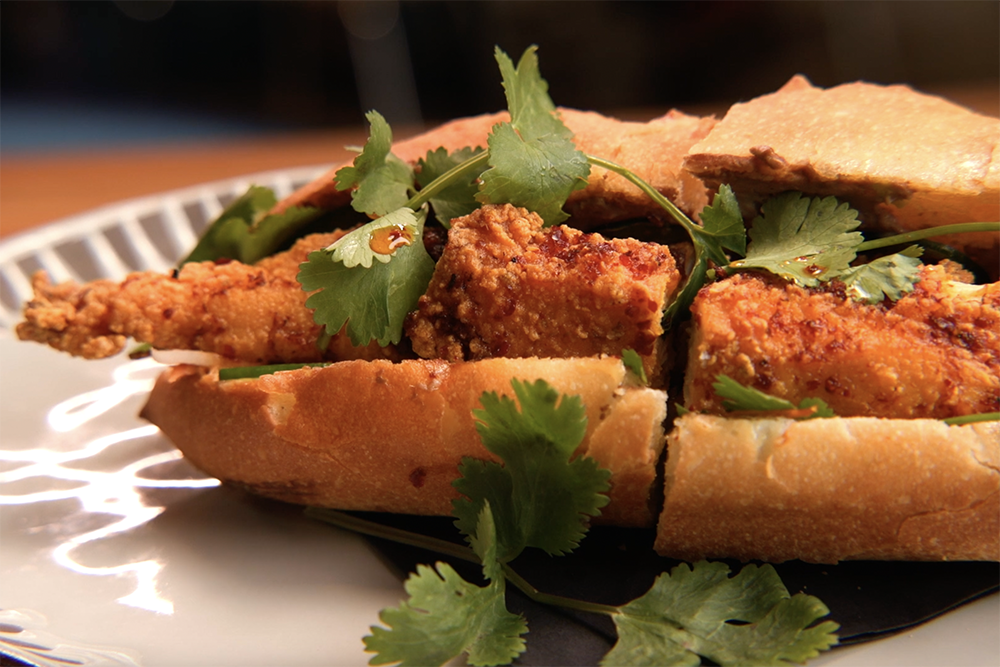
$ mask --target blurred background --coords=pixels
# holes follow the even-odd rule
[[[634,115],[673,107],[699,109],[771,92],[795,73],[805,73],[818,86],[859,79],[881,82],[906,82],[921,88],[955,93],[1000,79],[1000,2],[981,2],[488,2],[172,2],[168,0],[43,2],[6,0],[0,6],[0,147],[4,151],[33,151],[63,147],[288,131],[361,123],[365,109],[378,108],[393,124],[420,124],[500,109],[505,105],[492,51],[497,44],[516,59],[528,44],[539,44],[542,69],[557,104]]]
[[[62,215],[70,211],[40,210],[41,194],[15,212],[15,198],[36,187],[35,162],[53,154],[86,156],[88,163],[60,177],[62,187],[105,191],[107,197],[134,195],[109,188],[107,182],[149,178],[135,165],[124,175],[91,183],[94,161],[109,152],[144,147],[237,147],[231,160],[212,173],[190,168],[195,158],[177,156],[177,177],[156,187],[173,187],[202,178],[342,159],[327,147],[343,140],[326,133],[339,128],[363,128],[363,112],[374,107],[387,117],[400,136],[453,117],[494,111],[506,106],[492,50],[497,44],[516,59],[527,45],[538,44],[542,72],[558,105],[597,110],[627,118],[647,118],[673,107],[695,113],[723,112],[729,104],[775,90],[795,73],[804,73],[818,86],[850,81],[905,82],[995,115],[1000,114],[1000,2],[989,1],[851,2],[638,2],[593,0],[588,2],[401,1],[355,2],[32,1],[2,0],[0,16],[0,233],[25,215]],[[275,136],[300,148],[269,161],[256,160],[247,140],[274,147]],[[157,155],[159,174],[168,173],[170,151]]]

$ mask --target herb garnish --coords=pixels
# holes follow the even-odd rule
[[[197,245],[179,264],[228,258],[248,264],[252,264],[275,252],[301,228],[322,213],[319,209],[307,207],[291,207],[281,214],[268,215],[268,211],[277,203],[276,195],[267,187],[251,186],[248,191],[231,203],[202,234]]]
[[[531,383],[512,382],[521,410],[510,400],[486,392],[481,398],[482,410],[476,411],[479,431],[487,448],[501,457],[502,465],[465,459],[455,485],[467,498],[453,503],[458,526],[473,549],[373,523],[332,510],[310,509],[308,515],[357,531],[420,546],[482,564],[486,587],[465,582],[447,563],[419,567],[404,584],[410,599],[379,615],[386,627],[374,627],[365,641],[367,650],[376,653],[369,664],[439,665],[466,652],[470,665],[504,665],[525,650],[526,620],[506,610],[505,585],[509,581],[535,601],[612,617],[620,639],[601,662],[607,665],[697,665],[701,655],[720,665],[779,664],[804,661],[835,644],[838,625],[831,621],[815,622],[830,612],[817,598],[800,593],[791,597],[773,567],[749,565],[731,578],[727,565],[702,561],[690,566],[682,564],[659,576],[646,594],[621,606],[613,606],[540,593],[518,575],[511,561],[528,546],[537,546],[555,555],[573,550],[590,528],[580,520],[606,503],[607,473],[587,457],[570,457],[586,429],[586,413],[580,398],[561,396],[543,381]],[[559,496],[567,486],[574,491]]]
[[[724,399],[721,406],[728,412],[777,413],[794,419],[828,418],[836,417],[836,415],[826,402],[818,398],[805,398],[797,406],[788,400],[770,395],[753,388],[745,386],[726,375],[719,374],[712,386],[718,396]]]

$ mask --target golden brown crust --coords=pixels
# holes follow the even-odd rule
[[[778,279],[754,274],[738,275],[703,288],[692,305],[692,333],[685,384],[685,405],[695,411],[722,413],[721,400],[711,387],[720,374],[797,404],[804,398],[821,398],[840,416],[872,416],[902,418],[943,418],[1000,410],[1000,283],[977,285],[952,282],[946,266],[924,266],[914,290],[894,303],[862,304],[833,291],[805,289]]]
[[[823,89],[813,87],[804,77],[795,77],[781,90],[732,107],[705,140],[692,147],[684,166],[714,188],[723,183],[731,184],[744,207],[752,207],[767,195],[787,190],[837,196],[850,202],[868,221],[897,232],[961,222],[1000,220],[1000,171],[996,159],[1000,151],[1000,121],[901,85],[883,86],[860,82]],[[996,270],[999,235],[994,232],[939,238],[972,251],[989,270]]]
[[[994,422],[958,427],[934,420],[882,420],[871,418],[817,419],[797,422],[783,419],[744,420],[692,414],[679,419],[669,437],[665,482],[665,506],[660,518],[655,547],[660,554],[685,559],[727,557],[778,562],[791,559],[828,563],[851,559],[918,560],[1000,560],[1000,423]]]
[[[218,382],[217,373],[188,365],[168,369],[157,382],[142,414],[164,432],[193,464],[209,474],[264,496],[291,502],[348,509],[418,514],[449,514],[461,457],[491,458],[476,433],[472,412],[484,390],[511,395],[511,379],[544,379],[562,393],[580,395],[588,412],[588,433],[580,449],[612,469],[610,500],[599,521],[620,525],[651,526],[655,518],[650,503],[659,458],[662,451],[666,398],[662,391],[626,386],[626,372],[617,358],[582,359],[494,359],[452,365],[442,361],[340,362],[322,369],[307,368],[248,380]]]
[[[483,207],[470,215],[454,220],[442,257],[437,263],[431,282],[405,328],[416,355],[458,361],[496,357],[586,357],[604,354],[620,356],[625,349],[633,349],[642,357],[647,376],[659,380],[666,352],[661,321],[665,306],[672,298],[681,278],[667,247],[628,239],[608,239],[564,226],[542,229],[542,219],[524,209],[504,205]]]
[[[625,165],[692,216],[697,215],[708,201],[702,182],[682,168],[682,160],[694,143],[706,136],[715,122],[715,118],[700,118],[673,111],[648,123],[622,121],[591,112],[560,108],[559,115],[574,134],[574,140],[579,150]],[[604,223],[649,215],[662,218],[663,210],[635,186],[616,174],[595,168],[585,189],[572,194],[565,208],[574,218],[573,225],[586,229]],[[393,154],[402,160],[414,165],[430,151],[443,147],[450,151],[468,147],[486,147],[488,135],[495,124],[510,120],[506,112],[454,120],[417,136],[395,143],[392,148]],[[336,191],[334,176],[343,165],[338,165],[276,205],[276,213],[294,205],[316,206],[327,209],[337,208],[350,203],[350,191]]]

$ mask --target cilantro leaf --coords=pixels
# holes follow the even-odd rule
[[[453,501],[453,514],[457,517],[456,525],[468,536],[475,527],[481,507],[488,501],[497,522],[499,561],[508,562],[529,546],[538,547],[550,554],[562,554],[574,549],[587,531],[586,516],[596,516],[607,501],[609,471],[599,468],[595,460],[584,456],[572,458],[586,431],[586,413],[578,396],[561,396],[543,380],[532,383],[514,380],[512,384],[521,409],[510,399],[487,391],[480,399],[483,409],[473,411],[484,446],[503,460],[503,465],[466,458],[460,466],[461,477],[452,484],[466,497]]]
[[[846,285],[848,295],[855,299],[871,304],[878,303],[887,297],[894,301],[899,299],[904,293],[911,292],[919,278],[920,257],[923,249],[916,245],[906,248],[901,252],[876,259],[871,262],[850,269],[842,273],[839,277]]]
[[[524,640],[519,636],[527,631],[524,619],[507,611],[504,600],[504,588],[495,582],[481,588],[463,580],[448,563],[438,562],[434,568],[426,565],[417,565],[417,572],[406,581],[405,589],[411,598],[398,607],[383,610],[379,618],[389,629],[373,626],[371,635],[364,638],[367,651],[378,653],[368,664],[377,665],[395,663],[418,666],[444,663],[467,651],[470,665],[506,665],[524,650]]]
[[[702,210],[701,217],[703,224],[699,226],[689,221],[680,220],[692,239],[696,254],[696,260],[684,285],[664,311],[663,323],[666,329],[671,329],[676,318],[688,310],[697,293],[708,280],[709,274],[709,260],[723,267],[730,261],[723,252],[727,249],[743,255],[746,249],[746,232],[736,198],[730,186],[723,185],[713,199],[713,203]]]
[[[328,247],[334,261],[342,262],[348,269],[360,265],[369,269],[375,260],[384,263],[390,262],[400,248],[411,245],[420,235],[423,224],[424,215],[404,206],[387,214],[346,234]]]
[[[635,350],[629,348],[622,351],[622,361],[628,371],[634,374],[638,380],[642,385],[648,385],[648,379],[645,372],[641,358]]]
[[[277,251],[296,231],[319,215],[320,209],[308,207],[291,207],[282,213],[274,215],[266,215],[277,201],[272,189],[260,186],[251,186],[245,193],[231,203],[202,234],[195,248],[180,263],[217,260],[221,258],[233,259],[250,265]]]
[[[478,191],[478,180],[482,170],[478,170],[449,185],[429,201],[439,222],[448,229],[452,219],[470,214],[481,205],[475,198]],[[417,181],[422,189],[449,171],[482,152],[481,148],[464,148],[450,153],[443,147],[428,152],[426,157],[418,161]]]
[[[484,573],[490,583],[483,588],[465,581],[446,563],[438,562],[435,569],[425,565],[417,565],[417,573],[406,580],[405,589],[411,598],[396,608],[383,610],[379,619],[390,628],[372,626],[372,635],[363,638],[367,651],[378,653],[369,663],[375,665],[398,662],[404,665],[442,664],[464,653],[468,653],[468,663],[475,665],[507,664],[525,650],[525,642],[521,636],[527,632],[527,625],[523,617],[509,612],[505,604],[505,583],[500,565],[496,558],[496,537],[492,513],[487,503],[480,513],[472,544],[483,563]]]
[[[602,661],[603,665],[699,665],[701,655],[720,665],[780,665],[805,661],[836,643],[836,623],[828,621],[809,627],[830,611],[817,599],[800,593],[791,598],[772,565],[748,565],[731,579],[726,564],[701,561],[692,567],[682,564],[659,576],[645,595],[623,606],[613,618],[620,639]]]
[[[343,167],[335,173],[336,187],[340,191],[356,188],[352,196],[352,206],[356,211],[365,213],[372,217],[377,217],[404,206],[410,198],[414,180],[413,171],[409,166],[391,154],[392,134],[390,126],[378,112],[370,111],[365,115],[370,124],[370,135],[362,151],[354,160],[352,166]]]
[[[590,168],[586,155],[576,149],[571,132],[557,116],[545,82],[540,75],[536,53],[537,46],[526,49],[516,68],[509,57],[497,47],[495,54],[502,75],[511,117],[511,122],[495,125],[488,139],[490,168],[481,174],[482,188],[477,197],[483,203],[509,203],[527,208],[539,214],[548,226],[557,224],[569,217],[561,208],[572,191],[585,187]]]
[[[725,375],[719,375],[716,382],[712,386],[718,396],[724,399],[721,406],[728,411],[745,411],[756,412],[779,411],[796,411],[809,410],[809,414],[798,418],[828,418],[836,416],[832,409],[820,398],[804,398],[797,407],[788,400],[773,396],[752,388],[744,386],[735,380]]]
[[[745,259],[733,262],[729,265],[737,269],[762,268],[803,286],[817,286],[821,280],[827,280],[848,269],[856,254],[855,248],[864,240],[859,232],[854,231],[860,224],[855,210],[831,197],[804,198],[799,192],[787,192],[770,199],[762,206],[762,214],[755,219],[749,232],[750,240]]]
[[[401,341],[404,317],[413,309],[429,283],[434,270],[434,263],[425,250],[422,239],[425,214],[404,207],[370,223],[340,239],[339,243],[351,237],[346,243],[309,254],[307,261],[301,265],[298,280],[306,291],[318,290],[307,299],[306,306],[314,310],[314,321],[325,327],[326,334],[335,335],[345,326],[353,345],[365,345],[374,339],[382,346]],[[391,254],[377,252],[371,247],[380,237],[393,230],[404,230],[410,241],[393,249]]]
[[[729,185],[722,185],[713,199],[712,204],[705,207],[701,212],[702,227],[696,233],[702,243],[709,258],[718,265],[723,266],[730,261],[721,250],[724,248],[744,255],[746,251],[746,232],[740,208],[732,189]]]

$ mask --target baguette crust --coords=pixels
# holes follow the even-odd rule
[[[574,359],[493,359],[455,364],[439,361],[347,361],[320,368],[304,368],[250,380],[218,381],[218,372],[192,366],[176,366],[162,373],[141,415],[161,428],[190,461],[204,472],[257,494],[288,502],[353,510],[448,515],[457,493],[451,485],[463,457],[497,460],[482,447],[472,414],[485,390],[512,396],[511,379],[545,380],[563,394],[579,395],[587,409],[588,429],[580,450],[612,470],[610,502],[597,521],[628,526],[651,526],[654,522],[653,495],[657,464],[664,445],[663,421],[666,415],[666,396],[662,391],[628,386],[624,367],[618,358]]]
[[[817,195],[834,195],[851,203],[867,222],[897,232],[963,222],[1000,220],[1000,121],[903,85],[885,86],[859,82],[823,89],[812,86],[804,77],[796,76],[777,92],[734,105],[706,139],[692,147],[684,166],[714,189],[724,182],[733,187],[750,220],[761,198],[789,189]],[[962,247],[987,269],[995,273],[1000,234],[987,232],[937,238],[942,242]]]
[[[816,419],[798,422],[785,419],[734,419],[690,413],[679,419],[668,439],[668,458],[665,471],[665,506],[660,516],[655,548],[659,554],[685,559],[729,557],[777,562],[794,559],[827,564],[850,559],[907,560],[1000,560],[1000,422],[951,427],[938,420],[885,420],[873,418]]]
[[[715,119],[690,116],[674,110],[647,123],[623,121],[593,112],[561,108],[557,112],[574,135],[574,141],[580,150],[625,165],[691,216],[696,216],[708,202],[706,189],[699,179],[682,168],[682,160],[692,145],[706,136],[715,123]],[[586,230],[604,223],[645,216],[660,217],[664,215],[662,208],[620,175],[595,167],[586,188],[571,195],[564,209],[573,216],[572,226]],[[429,152],[442,147],[449,151],[470,147],[487,147],[487,138],[494,125],[510,121],[507,111],[453,120],[429,131],[393,144],[392,153],[413,166]],[[339,164],[277,204],[272,212],[279,212],[296,205],[333,209],[348,205],[351,199],[351,190],[336,190],[335,173],[343,166]]]

